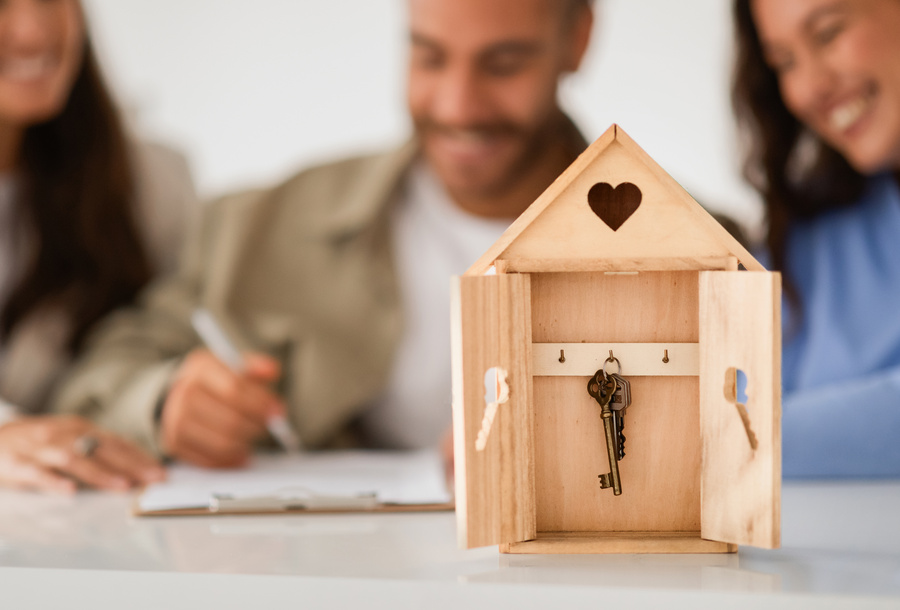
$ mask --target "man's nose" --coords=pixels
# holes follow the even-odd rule
[[[442,76],[433,101],[432,112],[433,119],[445,125],[464,127],[488,120],[489,103],[486,86],[476,70],[468,66],[456,66],[446,71]]]

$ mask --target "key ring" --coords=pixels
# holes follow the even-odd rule
[[[606,371],[606,367],[608,363],[615,363],[617,367],[615,374],[621,374],[621,364],[619,360],[613,355],[613,351],[609,349],[609,357],[604,361],[602,369],[601,369],[605,380],[610,374]]]

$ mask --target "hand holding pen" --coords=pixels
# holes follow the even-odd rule
[[[254,443],[271,431],[283,444],[296,445],[296,438],[284,438],[285,431],[292,436],[285,420],[286,408],[283,402],[269,387],[282,374],[277,360],[261,354],[237,352],[209,315],[201,311],[194,315],[194,325],[209,349],[197,349],[188,354],[177,373],[163,408],[161,426],[163,446],[170,455],[194,464],[207,467],[233,467],[242,465],[250,456]]]

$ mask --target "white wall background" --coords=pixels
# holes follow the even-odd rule
[[[402,140],[409,132],[403,101],[405,46],[405,0],[84,0],[101,58],[114,87],[141,134],[180,147],[190,159],[201,194],[206,197],[232,189],[278,180],[303,165],[352,153],[380,148]],[[759,224],[760,212],[754,195],[741,181],[728,95],[732,42],[728,0],[599,0],[597,25],[589,55],[581,71],[564,84],[563,102],[590,140],[597,137],[613,122],[618,123],[655,159],[703,204],[730,213],[751,228]]]

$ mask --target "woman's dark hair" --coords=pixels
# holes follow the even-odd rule
[[[797,303],[796,291],[785,268],[785,243],[789,226],[797,219],[813,217],[827,210],[851,204],[861,193],[864,179],[838,152],[823,143],[789,112],[782,99],[776,73],[767,65],[751,11],[751,0],[735,0],[734,15],[737,43],[737,54],[732,86],[732,101],[744,147],[744,177],[763,196],[768,222],[767,243],[774,268],[785,272],[785,287],[787,295]]]
[[[60,114],[43,123],[29,127],[24,135],[17,166],[16,220],[26,229],[34,251],[0,315],[0,336],[8,337],[15,326],[38,307],[49,305],[62,308],[69,317],[71,328],[68,349],[78,350],[91,326],[112,309],[130,302],[151,277],[151,265],[136,226],[134,215],[134,178],[129,149],[118,112],[104,83],[90,43],[85,41],[83,60],[66,105]]]

